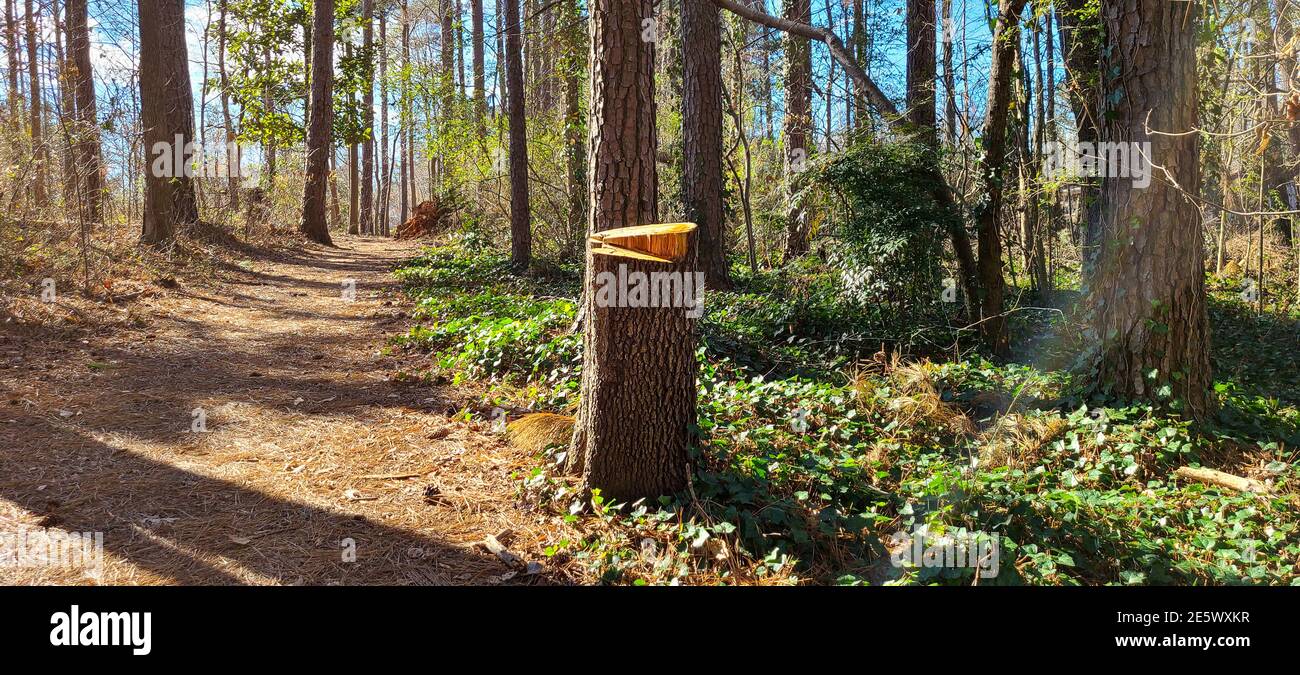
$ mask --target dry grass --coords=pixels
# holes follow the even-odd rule
[[[1068,421],[1058,415],[1043,416],[1012,413],[999,418],[996,423],[981,435],[980,461],[982,465],[993,467],[1027,468],[1039,464],[1045,448],[1063,434],[1068,428]]]
[[[975,434],[975,426],[967,416],[956,406],[943,400],[940,392],[934,381],[933,364],[927,360],[905,362],[895,353],[884,365],[882,374],[892,395],[886,399],[877,398],[875,391],[880,385],[878,377],[874,377],[871,370],[861,369],[852,374],[850,384],[862,412],[877,414],[897,421],[900,427],[907,428],[923,425],[943,429],[956,436],[967,437]]]
[[[553,446],[566,446],[572,439],[575,423],[574,417],[547,413],[533,413],[525,416],[507,425],[506,434],[512,446],[524,453],[535,455]]]

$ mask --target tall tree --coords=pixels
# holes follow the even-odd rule
[[[387,60],[388,56],[387,23],[388,10],[385,6],[379,13],[379,40],[378,55],[379,71],[378,84],[380,95],[380,132],[378,173],[379,194],[376,205],[376,233],[382,236],[389,236],[391,178],[391,163],[389,139],[389,108]]]
[[[509,118],[510,172],[511,194],[511,241],[512,265],[519,270],[526,270],[531,260],[531,226],[528,181],[528,164],[524,82],[522,59],[522,23],[520,17],[519,0],[505,0],[507,87]]]
[[[1088,164],[1095,163],[1093,151],[1100,134],[1100,123],[1096,116],[1100,103],[1100,90],[1101,57],[1104,42],[1102,24],[1096,5],[1088,0],[1056,0],[1058,9],[1058,28],[1063,58],[1066,69],[1066,88],[1067,98],[1073,115],[1080,149],[1090,157],[1084,160]],[[1082,238],[1083,279],[1085,286],[1089,281],[1101,240],[1099,185],[1093,176],[1083,176],[1081,182],[1083,207]]]
[[[585,487],[621,501],[672,493],[687,487],[688,451],[696,418],[696,343],[693,322],[681,308],[618,307],[597,300],[596,283],[624,269],[628,276],[664,272],[689,273],[694,267],[691,259],[675,266],[590,253],[586,258],[584,351],[580,403],[568,467],[583,474]],[[590,109],[591,232],[657,221],[657,145],[654,100],[655,42],[641,39],[644,19],[653,19],[653,0],[590,0],[593,67]]]
[[[26,34],[29,82],[30,133],[32,145],[32,161],[34,169],[31,188],[33,201],[39,207],[47,206],[48,195],[47,188],[48,159],[49,155],[44,139],[44,121],[42,92],[39,74],[37,13],[32,0],[26,0]]]
[[[1004,170],[1008,149],[1007,118],[1010,105],[1014,67],[1020,44],[1020,16],[1027,0],[1001,0],[993,36],[993,52],[989,76],[987,112],[983,137],[984,156],[981,168],[981,182],[985,200],[977,216],[977,236],[979,276],[983,294],[981,301],[980,333],[987,348],[1004,357],[1010,351],[1004,311],[1003,249],[999,226],[1004,198]]]
[[[560,28],[563,45],[563,54],[560,61],[565,89],[565,123],[569,233],[575,235],[576,243],[584,242],[587,218],[587,132],[585,112],[582,108],[582,88],[588,68],[586,37],[586,27],[581,13],[580,0],[567,0],[562,7],[563,20]]]
[[[331,136],[333,96],[333,34],[334,0],[314,0],[313,9],[310,91],[309,101],[310,111],[307,133],[306,180],[303,196],[303,212],[300,231],[312,240],[325,245],[332,245],[328,227],[326,193],[332,144]]]
[[[786,101],[783,128],[788,197],[786,254],[787,260],[802,255],[809,251],[807,214],[804,208],[796,202],[795,176],[806,167],[809,157],[809,138],[811,131],[811,46],[807,37],[791,33],[786,33]],[[785,19],[807,25],[810,21],[810,0],[785,0]]]
[[[440,44],[441,66],[440,76],[445,89],[444,94],[449,94],[451,86],[454,82],[455,60],[455,48],[453,0],[439,0],[438,13],[440,28]]]
[[[15,131],[19,129],[21,124],[21,113],[23,106],[19,81],[20,62],[15,0],[5,0],[5,26],[8,69],[8,101],[11,126]]]
[[[185,29],[184,0],[139,0],[137,4],[140,30],[140,103],[144,146],[147,159],[153,160],[155,150],[165,148],[170,152],[183,151],[184,145],[194,141],[193,97],[189,73]],[[157,245],[171,241],[178,227],[198,222],[198,210],[193,181],[184,167],[173,164],[171,172],[155,170],[158,163],[147,161],[141,242]]]
[[[361,144],[360,191],[360,214],[359,229],[362,234],[370,235],[375,233],[374,202],[375,165],[374,100],[373,64],[374,60],[374,41],[373,37],[374,11],[374,0],[362,0],[363,41],[362,48],[364,56],[365,68],[362,78],[362,123],[365,136]]]
[[[722,195],[722,119],[721,26],[718,8],[707,0],[683,0],[681,22],[681,48],[684,84],[682,101],[683,147],[682,197],[687,218],[698,225],[697,234],[700,267],[710,288],[725,289],[731,287],[726,258]]]
[[[242,169],[239,164],[239,150],[236,144],[236,134],[230,110],[230,95],[226,63],[227,18],[229,10],[229,0],[218,0],[218,7],[220,15],[218,33],[217,60],[226,157],[229,168],[227,188],[232,211],[239,211],[238,175]]]
[[[1095,364],[1096,381],[1099,387],[1121,397],[1179,400],[1190,417],[1205,418],[1213,408],[1209,351],[1210,336],[1204,281],[1204,250],[1199,209],[1192,197],[1200,193],[1198,117],[1196,46],[1199,26],[1199,4],[1156,0],[1103,0],[1102,13],[1109,47],[1104,56],[1104,137],[1107,142],[1151,143],[1151,156],[1164,170],[1143,190],[1132,177],[1121,177],[1113,170],[1103,179],[1101,201],[1102,245],[1092,286],[1092,328],[1099,343]]]
[[[347,163],[349,190],[348,234],[356,235],[361,233],[360,226],[360,144],[354,136],[348,139]],[[344,60],[351,61],[353,57],[353,46],[352,42],[346,42]],[[348,92],[347,97],[350,106],[356,103],[355,92]]]
[[[72,65],[71,81],[65,84],[73,90],[76,112],[76,170],[87,220],[91,222],[100,222],[102,218],[102,205],[105,189],[100,142],[93,68],[90,52],[87,0],[67,0],[66,5],[69,58]]]
[[[399,85],[399,107],[400,163],[399,179],[400,187],[400,219],[403,225],[407,220],[412,200],[414,200],[412,154],[414,120],[411,111],[410,88],[410,30],[408,0],[402,0],[401,7],[401,77]]]
[[[942,45],[943,77],[945,93],[945,112],[944,117],[947,143],[951,146],[955,146],[958,139],[957,120],[956,85],[954,69],[954,21],[952,15],[952,0],[942,0],[942,32],[943,36]]]
[[[475,116],[481,132],[486,111],[485,72],[485,44],[483,0],[471,0],[472,62]]]
[[[916,129],[918,140],[932,147],[937,146],[936,124],[936,7],[935,0],[907,0],[906,17],[908,46],[907,59],[907,90],[906,103],[908,118]]]

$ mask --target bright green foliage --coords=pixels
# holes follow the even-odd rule
[[[1070,375],[1019,364],[998,365],[976,358],[936,365],[910,364],[884,374],[852,373],[869,342],[858,338],[834,339],[836,315],[844,332],[871,325],[872,316],[848,313],[838,300],[833,271],[808,266],[787,276],[737,274],[738,292],[708,296],[700,357],[698,441],[693,495],[668,495],[655,502],[615,505],[599,496],[584,501],[551,468],[567,448],[554,448],[522,481],[522,490],[572,520],[590,518],[603,524],[584,540],[555,542],[547,554],[575,558],[608,583],[731,583],[740,581],[937,584],[971,584],[975,573],[969,568],[893,567],[886,546],[890,535],[924,526],[935,533],[988,532],[1001,544],[1000,575],[980,584],[1299,584],[1296,488],[1300,417],[1296,404],[1245,393],[1246,384],[1221,383],[1227,417],[1214,426],[1197,429],[1150,406],[1088,406]],[[450,247],[433,250],[398,271],[419,301],[419,326],[398,343],[433,351],[436,368],[429,375],[488,381],[485,403],[571,412],[580,368],[580,341],[567,332],[573,318],[577,270],[563,269],[528,277],[511,277],[504,255]],[[1276,496],[1260,497],[1173,481],[1173,469],[1186,464],[1215,463],[1246,452]],[[1241,354],[1229,344],[1216,344],[1216,357],[1230,373]],[[1300,376],[1293,362],[1278,378]]]

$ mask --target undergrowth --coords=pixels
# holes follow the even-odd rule
[[[521,493],[581,528],[583,540],[553,542],[546,554],[581,565],[595,581],[635,584],[718,583],[965,584],[1300,584],[1296,481],[1300,423],[1295,388],[1299,369],[1283,330],[1218,297],[1215,302],[1215,362],[1222,410],[1216,423],[1198,428],[1149,406],[1089,403],[1070,374],[1017,363],[995,364],[975,354],[939,362],[912,325],[890,329],[890,316],[839,294],[838,271],[806,261],[781,273],[749,274],[737,267],[735,293],[711,293],[701,328],[698,437],[691,490],[629,505],[579,497],[572,479],[555,470],[566,447],[550,447],[521,481]],[[581,369],[581,336],[571,332],[580,282],[576,266],[511,275],[507,258],[469,245],[432,248],[397,272],[417,301],[417,327],[394,340],[394,349],[430,353],[432,366],[407,378],[484,383],[484,406],[572,413]],[[902,533],[935,537],[982,533],[998,543],[997,576],[978,577],[975,567],[896,565]],[[1272,487],[1266,496],[1176,481],[1174,469],[1197,464],[1255,478]],[[939,323],[923,328],[937,345],[955,334]]]

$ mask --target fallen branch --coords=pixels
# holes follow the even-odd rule
[[[400,473],[398,474],[372,474],[357,476],[358,480],[403,480],[407,479],[418,478],[424,475],[423,473]]]
[[[909,136],[916,131],[911,124],[845,48],[841,40],[831,30],[767,14],[763,11],[739,3],[734,0],[709,0],[715,5],[748,20],[789,34],[820,41],[827,45],[832,56],[864,91],[870,103],[882,116],[891,129],[903,136]],[[977,272],[977,264],[964,223],[954,222],[950,228],[950,235],[958,264],[968,312],[972,318],[979,315],[978,298],[981,297]],[[950,185],[936,165],[931,171],[935,184],[934,197],[943,208],[960,211]]]
[[[1266,494],[1271,491],[1269,486],[1257,480],[1241,477],[1215,470],[1210,469],[1187,467],[1181,467],[1175,471],[1175,476],[1188,481],[1226,488],[1241,492],[1247,492],[1259,494]]]
[[[748,20],[792,35],[820,41],[827,45],[831,55],[864,90],[871,104],[884,116],[891,126],[902,123],[903,119],[897,108],[856,61],[832,30],[770,15],[760,10],[740,4],[734,0],[709,0],[715,5]]]

